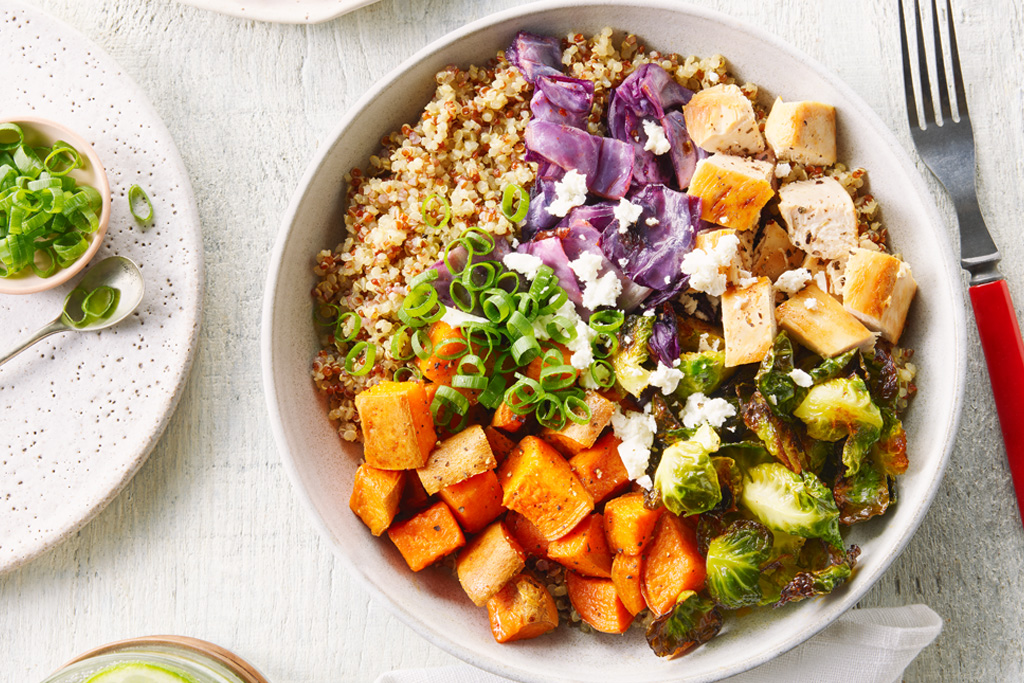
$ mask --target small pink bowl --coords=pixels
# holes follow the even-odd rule
[[[97,252],[107,231],[111,210],[111,193],[108,178],[99,157],[88,142],[69,128],[50,120],[29,116],[9,117],[0,117],[0,123],[15,123],[23,129],[26,142],[34,146],[52,145],[56,140],[62,140],[71,144],[83,158],[84,166],[69,173],[80,185],[86,184],[95,188],[103,198],[97,231],[87,237],[89,244],[87,251],[67,268],[60,269],[48,278],[40,278],[31,271],[11,278],[0,278],[0,294],[29,294],[44,291],[60,285],[71,279],[85,267]]]

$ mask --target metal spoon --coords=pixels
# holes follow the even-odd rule
[[[14,348],[0,356],[0,366],[36,342],[55,333],[69,331],[98,331],[115,325],[134,311],[142,300],[145,288],[143,277],[138,267],[130,260],[124,257],[114,256],[103,260],[88,271],[77,286],[89,291],[105,285],[119,291],[119,297],[115,310],[105,317],[81,326],[76,326],[66,310],[57,318],[18,344]]]

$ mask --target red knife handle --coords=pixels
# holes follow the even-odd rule
[[[1024,520],[1024,345],[1014,306],[1005,279],[974,286],[969,290],[992,387],[1018,504]]]

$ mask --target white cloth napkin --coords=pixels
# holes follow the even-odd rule
[[[791,683],[795,680],[822,683],[895,683],[901,680],[904,670],[919,653],[939,635],[943,623],[941,617],[927,606],[918,604],[903,607],[858,609],[851,610],[825,630],[793,650],[755,669],[727,679],[728,683]],[[427,669],[412,669],[389,672],[381,675],[375,683],[511,683],[508,679],[489,674],[468,665],[457,665]]]

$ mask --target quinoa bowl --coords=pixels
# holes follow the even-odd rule
[[[963,386],[964,318],[959,275],[936,210],[920,178],[895,140],[862,100],[808,59],[775,39],[713,13],[656,2],[634,4],[565,2],[540,4],[495,15],[440,39],[401,66],[356,104],[312,162],[291,203],[273,256],[264,302],[262,350],[265,389],[275,437],[293,484],[321,532],[335,551],[392,612],[432,642],[476,666],[519,680],[655,681],[662,680],[713,680],[749,669],[801,643],[855,604],[902,550],[921,521],[938,486],[956,432]],[[309,291],[322,281],[313,274],[313,255],[344,240],[346,175],[379,153],[381,137],[416,121],[439,85],[434,75],[451,65],[485,64],[522,29],[550,35],[597,34],[606,26],[638,35],[652,49],[706,56],[725,54],[733,73],[760,86],[768,102],[775,94],[831,102],[839,112],[840,158],[868,168],[894,242],[912,258],[921,290],[908,322],[908,343],[916,349],[922,389],[905,424],[911,442],[910,469],[901,479],[900,502],[889,515],[856,528],[850,538],[864,550],[859,567],[851,582],[829,598],[804,602],[779,612],[759,612],[729,623],[724,635],[678,661],[652,659],[640,633],[595,637],[572,630],[509,646],[497,645],[488,633],[487,618],[474,609],[455,582],[438,570],[409,574],[397,550],[370,537],[347,507],[348,487],[359,461],[360,445],[347,442],[326,416],[330,408],[317,392],[309,368],[320,347]]]

